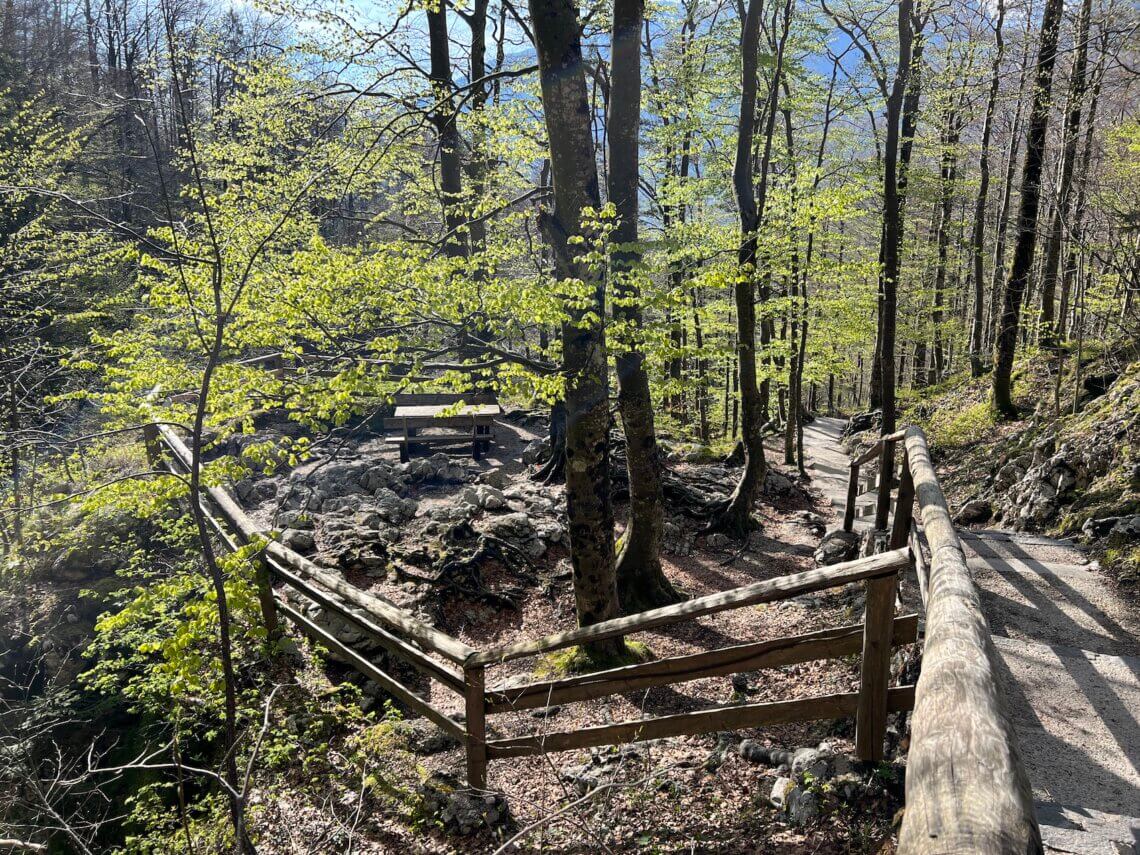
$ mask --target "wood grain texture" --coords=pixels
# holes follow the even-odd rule
[[[489,758],[495,759],[638,741],[793,722],[845,718],[854,714],[859,694],[853,692],[785,701],[724,707],[569,731],[491,741],[487,745]],[[886,701],[891,712],[909,709],[913,697],[910,686],[891,690]]]
[[[900,572],[909,567],[908,550],[898,550],[853,561],[755,583],[628,616],[605,621],[537,639],[488,649],[473,654],[468,664],[490,664],[646,630],[738,607],[790,598],[801,594]]]
[[[693,680],[855,654],[861,650],[863,641],[863,625],[851,625],[799,635],[739,645],[701,653],[670,657],[665,659],[520,687],[487,692],[489,714],[588,700],[661,685],[673,685]],[[917,638],[918,615],[909,615],[895,619],[893,637],[894,645],[913,643]]]
[[[863,630],[860,686],[856,725],[856,754],[862,761],[877,762],[883,759],[883,742],[886,728],[887,706],[886,702],[890,673],[891,636],[893,628],[893,615],[897,585],[897,575],[867,581],[865,620]]]
[[[1031,788],[1018,752],[1014,730],[1002,702],[993,643],[946,502],[933,468],[925,436],[917,426],[907,429],[906,446],[925,532],[932,551],[927,597],[926,639],[922,669],[917,685],[906,781],[906,809],[900,835],[899,852],[908,855],[935,853],[989,853],[1015,855],[1042,852],[1041,838],[1035,815]]]

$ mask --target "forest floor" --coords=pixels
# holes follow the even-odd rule
[[[573,596],[563,527],[563,487],[530,482],[523,452],[544,427],[507,417],[497,427],[498,445],[484,460],[438,455],[398,465],[394,451],[375,438],[342,443],[293,474],[238,485],[247,507],[268,527],[280,527],[308,513],[314,560],[342,572],[357,585],[400,604],[476,648],[541,636],[574,626]],[[518,846],[522,851],[653,851],[829,853],[892,852],[903,770],[891,764],[844,775],[833,768],[815,784],[820,810],[812,819],[795,821],[769,801],[774,784],[789,769],[746,760],[740,748],[742,740],[777,749],[813,748],[842,759],[854,749],[852,721],[778,726],[491,762],[488,789],[503,794],[518,828],[539,824]],[[821,532],[837,524],[836,512],[824,495],[786,470],[772,475],[757,514],[763,528],[742,545],[720,535],[700,533],[701,524],[672,506],[667,516],[664,572],[684,596],[698,596],[811,568]],[[489,721],[492,736],[534,735],[742,702],[759,702],[852,691],[858,687],[858,656],[692,682],[584,703],[497,715]],[[861,587],[848,588],[719,614],[637,635],[656,658],[859,622]],[[429,817],[410,817],[390,798],[389,809],[374,806],[353,820],[356,852],[493,852],[504,835],[449,836]],[[306,794],[306,780],[259,798],[262,852],[316,851],[302,842],[327,834],[327,803],[352,797],[352,769],[335,766],[346,784],[317,802]],[[408,795],[433,774],[463,780],[464,751],[452,742],[389,722],[379,725],[387,790]],[[528,555],[526,561],[483,561],[478,579],[459,589],[433,585],[408,561],[430,564],[455,525],[500,535]],[[727,494],[739,470],[708,460],[683,459],[674,453],[673,472]],[[530,658],[487,669],[488,687],[518,685],[558,666],[555,660]],[[418,687],[437,707],[459,715],[463,699],[426,682]],[[369,534],[361,528],[378,529],[385,543],[383,563],[369,553]],[[391,476],[401,497],[397,506],[379,484]],[[596,791],[577,809],[555,816],[566,804]],[[332,663],[333,683],[356,676]],[[375,488],[376,498],[351,486],[361,482]],[[415,473],[430,469],[435,476],[417,482]],[[373,519],[376,503],[384,520]]]
[[[958,529],[995,643],[1004,698],[1015,727],[1022,756],[1032,784],[1046,851],[1100,855],[1140,851],[1140,700],[1140,614],[1120,593],[1115,582],[1072,540],[992,528]],[[805,431],[805,453],[811,460],[816,482],[839,508],[845,500],[845,472],[836,472],[843,421],[820,418]],[[873,506],[873,492],[861,500]]]

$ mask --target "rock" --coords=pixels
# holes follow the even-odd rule
[[[463,789],[456,778],[444,773],[435,773],[416,789],[421,799],[420,810],[423,815],[438,823],[446,832],[465,836],[484,829],[492,831],[511,827],[513,822],[506,799],[503,794]]]
[[[461,744],[455,737],[443,731],[433,723],[421,719],[410,721],[401,722],[399,726],[399,732],[405,739],[409,750],[420,755],[434,755],[457,747]]]
[[[731,545],[732,541],[726,534],[717,532],[709,534],[706,538],[706,545],[711,549],[724,549]]]
[[[372,465],[366,461],[339,461],[320,465],[308,476],[308,482],[316,489],[323,491],[326,495],[335,496],[363,492],[364,488],[361,485],[362,478]]]
[[[805,825],[819,816],[819,798],[814,792],[801,788],[791,779],[782,777],[777,779],[773,787],[770,799],[772,804],[783,811],[794,825]]]
[[[399,481],[394,475],[392,465],[381,463],[372,466],[364,472],[360,479],[360,483],[363,489],[370,493],[374,493],[382,487],[391,487]]]
[[[1097,538],[1106,536],[1116,525],[1123,518],[1116,516],[1111,516],[1097,519],[1090,518],[1086,520],[1082,527],[1082,533],[1089,538]]]
[[[991,519],[993,515],[993,509],[989,501],[982,499],[972,499],[964,504],[955,517],[955,522],[962,525],[968,525],[984,523]]]
[[[333,495],[320,501],[320,508],[323,513],[346,513],[350,514],[360,510],[363,500],[361,496],[357,495]]]
[[[506,503],[503,493],[497,488],[484,483],[467,487],[460,492],[459,501],[469,504],[477,509],[496,510],[504,508]]]
[[[476,478],[477,483],[486,484],[495,488],[501,490],[509,486],[512,480],[511,475],[502,467],[498,467],[480,473]]]
[[[766,475],[762,491],[768,495],[777,496],[787,496],[793,491],[794,485],[791,479],[784,475],[769,468]]]
[[[752,690],[746,674],[742,673],[736,673],[731,676],[731,684],[733,691],[741,695],[750,693]]]
[[[844,428],[842,434],[844,438],[873,429],[881,420],[881,411],[877,410],[875,411],[867,412],[854,415],[847,423]]]
[[[525,447],[522,453],[522,460],[525,464],[530,465],[535,463],[541,459],[545,459],[549,455],[550,449],[550,442],[548,438],[541,438],[532,441]]]
[[[280,513],[277,518],[278,525],[284,529],[291,529],[307,531],[312,531],[315,527],[315,522],[311,515],[298,510],[287,510]]]
[[[409,499],[402,499],[394,492],[387,488],[379,488],[374,495],[377,512],[382,519],[392,523],[399,523],[414,517],[417,509],[417,503]]]
[[[289,549],[299,553],[306,553],[315,549],[315,539],[311,530],[294,529],[290,528],[282,531],[280,540],[282,544]]]
[[[1136,542],[1140,537],[1140,515],[1136,515],[1119,519],[1108,533],[1108,547],[1117,548]]]
[[[481,525],[484,533],[507,540],[518,542],[523,542],[537,538],[537,532],[529,516],[521,511],[490,518]]]
[[[234,486],[234,491],[240,502],[248,506],[256,505],[274,499],[277,494],[278,486],[276,481],[272,479],[247,479],[238,480]]]
[[[798,789],[796,782],[791,778],[780,777],[775,780],[770,796],[770,801],[773,806],[783,809],[787,805],[788,797],[794,790]]]
[[[1026,467],[1016,460],[1005,464],[998,470],[993,483],[994,490],[1000,493],[1010,489],[1015,484],[1021,480],[1025,473]]]
[[[822,779],[827,777],[830,764],[830,755],[816,748],[799,748],[793,753],[791,767],[793,774],[801,775],[806,773],[817,779]]]
[[[601,785],[600,772],[590,763],[567,766],[560,769],[560,776],[562,780],[573,785],[578,795],[582,796]]]
[[[859,534],[854,532],[847,532],[837,528],[825,534],[815,552],[814,557],[816,564],[820,566],[828,566],[854,559],[858,552],[861,539]]]
[[[50,572],[51,579],[69,582],[77,582],[111,574],[119,565],[118,559],[101,547],[89,544],[85,544],[62,550],[51,563]]]

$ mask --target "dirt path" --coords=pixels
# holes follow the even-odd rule
[[[1140,686],[1140,619],[1111,589],[1098,566],[1069,541],[992,529],[959,531],[996,646],[1006,703],[1015,723],[1020,749],[1032,782],[1046,851],[1098,855],[1140,853]],[[839,442],[842,420],[821,418],[805,428],[805,452],[814,484],[842,511],[846,493],[847,457]],[[873,493],[860,500],[873,505]]]

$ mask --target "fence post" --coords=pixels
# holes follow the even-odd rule
[[[908,454],[904,447],[899,487],[889,545],[889,549],[899,549],[907,545],[913,518],[913,509],[915,494],[913,476],[910,470]]]
[[[158,426],[153,423],[143,425],[142,432],[148,463],[153,469],[157,469],[161,463],[161,449],[159,443],[159,433]]]
[[[485,693],[485,670],[483,665],[464,666],[466,729],[466,748],[467,782],[470,788],[478,790],[486,789],[487,775],[486,718]]]
[[[885,531],[890,510],[890,495],[893,482],[894,456],[895,442],[891,440],[884,440],[879,468],[879,483],[876,510],[875,531]]]
[[[852,462],[850,465],[846,507],[844,515],[843,528],[844,532],[852,532],[853,528],[856,508],[856,503],[859,493],[859,479],[860,467],[858,463]]]
[[[275,648],[280,640],[282,635],[276,602],[274,595],[266,555],[262,552],[254,558],[255,563],[254,574],[260,607],[266,632],[266,642],[269,649]]]
[[[887,713],[887,699],[894,611],[897,585],[897,571],[886,577],[867,580],[861,672],[856,723],[856,754],[860,761],[877,762],[882,759]]]

